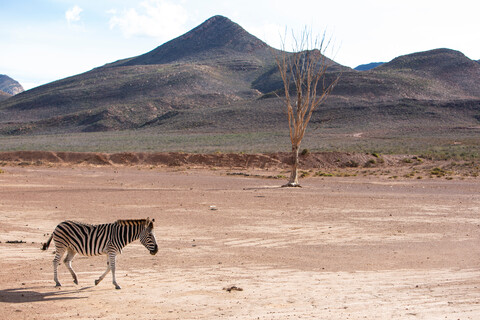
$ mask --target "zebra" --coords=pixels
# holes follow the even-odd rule
[[[96,255],[107,254],[107,270],[94,282],[97,286],[111,270],[113,283],[116,289],[122,289],[116,281],[115,272],[115,265],[116,255],[122,252],[122,249],[128,244],[138,239],[150,252],[154,256],[158,251],[158,247],[153,230],[153,223],[155,220],[146,219],[128,220],[118,220],[112,223],[95,225],[87,224],[71,221],[66,221],[59,223],[46,243],[43,244],[42,250],[47,250],[53,238],[55,245],[55,256],[53,260],[54,278],[57,287],[61,286],[57,276],[57,268],[60,260],[67,250],[67,253],[64,262],[71,274],[75,284],[78,284],[77,277],[71,265],[72,260],[77,253],[86,256],[92,256]]]

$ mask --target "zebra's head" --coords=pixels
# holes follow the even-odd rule
[[[158,251],[158,247],[153,230],[154,226],[153,225],[154,219],[150,220],[151,219],[147,218],[145,224],[145,228],[140,234],[140,241],[150,252],[150,254],[155,255]]]

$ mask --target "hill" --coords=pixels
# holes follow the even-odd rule
[[[117,151],[121,148],[137,151],[165,148],[169,141],[176,141],[172,148],[179,151],[186,147],[188,139],[199,136],[223,140],[219,141],[194,140],[190,151],[220,148],[234,148],[238,140],[225,141],[226,132],[242,139],[248,134],[251,140],[241,142],[237,149],[253,151],[278,149],[278,141],[288,148],[288,127],[281,97],[283,86],[276,67],[274,55],[279,52],[247,32],[237,24],[222,16],[215,16],[185,34],[162,45],[145,54],[113,62],[84,73],[47,84],[16,95],[0,103],[0,136],[5,137],[4,146],[10,136],[29,134],[30,138],[40,134],[55,141],[66,134],[72,136],[78,146],[80,133],[112,131],[115,147],[102,144],[101,151]],[[471,138],[477,134],[480,121],[480,65],[457,51],[446,49],[436,49],[429,51],[404,55],[373,69],[361,72],[342,66],[331,60],[327,81],[341,73],[341,80],[324,106],[314,114],[309,128],[312,132],[306,141],[316,148],[373,148],[380,143],[396,140],[400,146],[419,142],[418,136],[435,138],[445,137],[444,141],[461,141],[462,148],[475,144]],[[103,136],[91,134],[95,145]],[[345,137],[362,137],[351,141],[345,145]],[[40,148],[41,143],[36,139],[35,148]],[[384,145],[383,149],[391,151],[393,147]],[[66,148],[55,143],[53,148]]]
[[[379,67],[377,71],[393,72],[399,74],[406,74],[423,78],[430,81],[432,86],[439,86],[439,90],[448,90],[443,98],[448,98],[454,95],[475,98],[480,97],[480,88],[479,84],[480,74],[480,65],[469,59],[462,53],[458,51],[447,49],[437,49],[429,51],[421,52],[395,58],[390,62]],[[447,92],[455,89],[456,92]]]
[[[12,95],[2,91],[0,91],[0,101],[7,99],[12,96]]]
[[[20,83],[19,83],[13,79],[6,75],[0,74],[0,92],[2,92],[6,93],[10,95],[15,95],[24,91],[24,90]]]

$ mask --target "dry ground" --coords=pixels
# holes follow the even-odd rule
[[[477,179],[453,180],[436,179],[390,180],[381,177],[307,178],[302,189],[278,188],[282,181],[239,176],[226,176],[222,171],[119,167],[28,167],[6,166],[0,176],[0,319],[364,319],[480,319],[480,187]],[[65,265],[58,267],[62,288],[54,288],[52,265],[52,247],[46,252],[39,250],[59,221],[70,219],[93,223],[109,222],[118,219],[155,217],[159,253],[153,257],[137,242],[128,246],[118,260],[117,279],[123,290],[115,290],[108,275],[97,287],[92,283],[105,270],[105,257],[75,257],[73,264],[79,277],[79,285],[74,285]],[[227,292],[223,288],[236,286],[244,290]],[[6,243],[20,240],[26,243]]]

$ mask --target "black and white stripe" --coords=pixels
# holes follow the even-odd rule
[[[56,247],[55,257],[53,261],[54,271],[54,280],[57,286],[61,286],[57,274],[57,267],[62,256],[67,252],[64,262],[72,275],[75,284],[78,284],[77,276],[71,266],[71,261],[77,253],[86,256],[92,256],[96,255],[107,254],[107,270],[95,282],[96,286],[107,274],[111,269],[113,282],[117,290],[121,288],[116,282],[115,273],[115,265],[116,255],[121,252],[126,245],[138,239],[150,252],[153,256],[157,253],[158,249],[153,231],[153,225],[154,219],[150,220],[150,219],[129,220],[119,220],[113,223],[96,225],[87,224],[71,221],[66,221],[59,224],[55,229],[52,235],[42,249],[47,250],[53,238]]]

